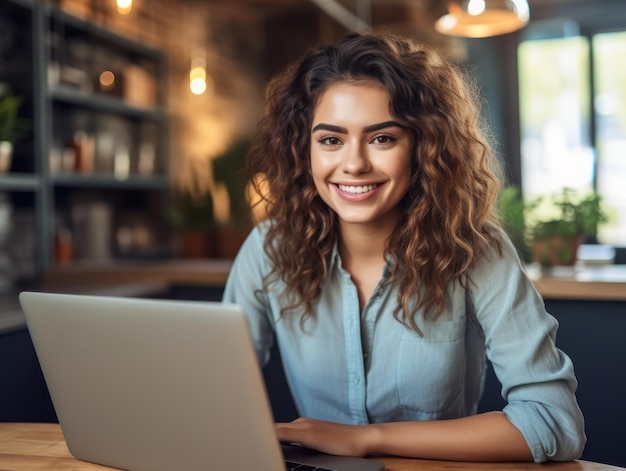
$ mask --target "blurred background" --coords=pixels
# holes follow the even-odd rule
[[[519,187],[526,201],[568,187],[583,192],[596,191],[603,198],[608,218],[589,239],[612,248],[626,246],[626,157],[626,64],[626,4],[618,0],[443,1],[435,0],[249,0],[210,1],[138,0],[0,0],[0,96],[18,106],[11,136],[0,140],[12,143],[11,155],[0,159],[0,215],[4,251],[0,263],[12,273],[5,285],[40,279],[51,268],[86,261],[166,258],[184,256],[231,258],[250,227],[249,203],[241,167],[251,134],[260,115],[266,81],[292,59],[321,41],[332,41],[349,31],[394,31],[429,44],[469,72],[484,100],[483,114],[490,127],[493,144],[506,167],[508,184]],[[478,24],[504,20],[504,26]],[[194,237],[205,247],[195,248],[191,241]]]

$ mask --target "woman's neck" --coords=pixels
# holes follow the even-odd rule
[[[378,259],[384,263],[384,257],[387,241],[395,229],[398,218],[398,212],[394,211],[389,213],[384,217],[369,223],[348,223],[344,221],[339,221],[339,250],[343,259],[370,260],[374,260]]]
[[[371,296],[382,276],[385,265],[385,249],[387,241],[393,230],[385,227],[365,227],[361,225],[344,225],[340,227],[339,250],[341,255],[343,268],[349,273],[358,291],[360,308],[363,308]]]
[[[353,226],[348,225],[340,227],[339,244],[339,250],[343,260],[373,260],[377,259],[384,260],[384,253],[387,240],[391,234],[391,231],[385,230],[366,228],[359,226]]]

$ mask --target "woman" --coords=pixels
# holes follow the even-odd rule
[[[249,170],[267,203],[268,218],[254,229],[236,257],[225,290],[224,301],[240,304],[247,313],[259,360],[264,365],[273,341],[277,341],[292,394],[302,419],[276,425],[278,438],[334,454],[359,456],[376,453],[433,459],[495,461],[520,460],[568,460],[580,457],[585,442],[583,418],[575,397],[576,381],[570,359],[554,345],[557,322],[545,312],[544,304],[525,273],[508,238],[500,230],[494,204],[499,188],[497,163],[478,124],[480,115],[466,77],[428,48],[396,36],[351,33],[334,45],[316,48],[273,79],[268,86],[266,110],[248,158]],[[476,414],[484,380],[487,358],[491,360],[508,404],[502,411]]]

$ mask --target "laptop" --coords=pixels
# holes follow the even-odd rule
[[[382,463],[366,459],[328,455],[297,446],[279,444],[275,434],[272,414],[245,316],[239,306],[221,303],[22,292],[19,299],[59,422],[71,454],[78,459],[132,471],[250,470],[273,471],[299,468],[294,464],[285,465],[285,460],[310,466],[301,469],[326,469],[338,471],[376,471],[384,468]]]

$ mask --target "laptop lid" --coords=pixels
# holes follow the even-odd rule
[[[244,314],[238,306],[219,303],[22,292],[20,301],[33,342],[56,412],[70,451],[75,458],[133,471],[156,471],[218,469],[274,471],[285,468],[283,454],[275,434],[271,411]],[[304,459],[338,471],[382,469],[382,465],[371,460],[335,457],[314,452]],[[288,459],[299,462],[298,452],[290,448]]]

